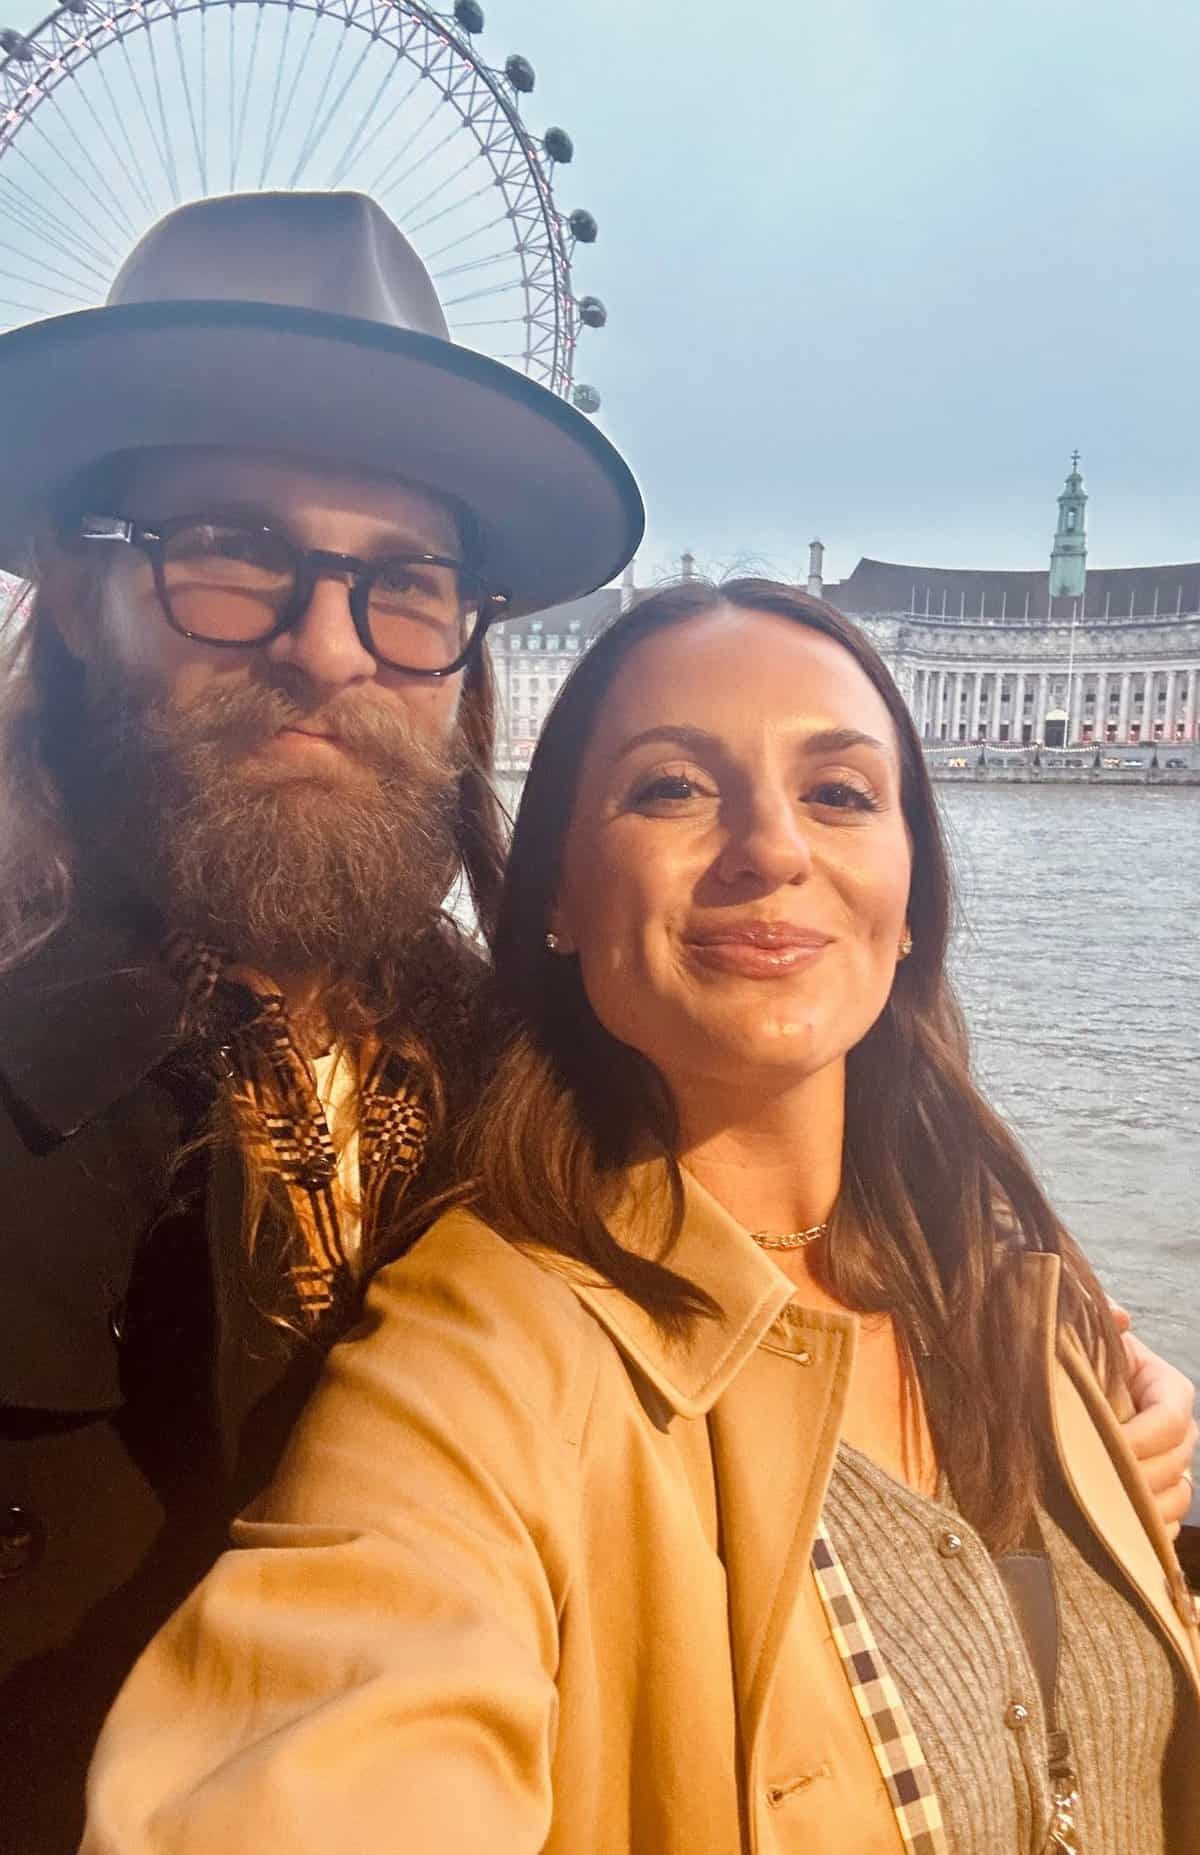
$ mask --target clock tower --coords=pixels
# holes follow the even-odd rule
[[[1077,450],[1072,455],[1072,467],[1058,500],[1059,514],[1050,563],[1049,594],[1051,599],[1062,597],[1081,598],[1085,590],[1087,553],[1085,517],[1087,497],[1079,467],[1079,454]]]

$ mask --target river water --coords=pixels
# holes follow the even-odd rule
[[[965,785],[938,789],[952,844],[961,900],[953,963],[972,1032],[976,1072],[986,1092],[1020,1136],[1057,1210],[1084,1246],[1109,1291],[1126,1304],[1145,1340],[1200,1378],[1200,793],[1186,789]]]

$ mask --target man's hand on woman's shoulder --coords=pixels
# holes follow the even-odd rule
[[[1124,1434],[1145,1475],[1171,1538],[1176,1539],[1194,1494],[1190,1471],[1199,1433],[1195,1415],[1195,1386],[1184,1373],[1152,1351],[1131,1330],[1128,1312],[1114,1303],[1113,1311],[1129,1363],[1131,1393],[1136,1411],[1124,1424]]]

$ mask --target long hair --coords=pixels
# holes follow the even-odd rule
[[[69,792],[88,713],[84,670],[65,645],[57,617],[69,609],[95,623],[100,619],[99,574],[51,541],[39,553],[36,584],[18,589],[0,623],[0,974],[23,965],[70,923],[81,892],[92,880],[87,848],[74,829]],[[338,1021],[348,1034],[369,1036],[401,1059],[428,1112],[431,1153],[440,1155],[447,1124],[464,1114],[477,1087],[475,1017],[483,960],[445,912],[412,946],[372,967],[372,997],[343,1001]],[[497,692],[485,649],[473,658],[465,676],[458,720],[462,748],[453,833],[453,884],[465,887],[485,939],[494,932],[508,828],[491,779]],[[207,1127],[173,1160],[176,1177],[196,1145],[229,1144],[238,1146],[245,1179],[241,1256],[246,1286],[266,1317],[277,1325],[298,1332],[286,1279],[298,1237],[286,1217],[265,1214],[278,1197],[277,1182],[259,1174],[236,1131],[224,1076],[213,1076],[215,1099]],[[352,1274],[359,1280],[376,1259],[366,1247]]]
[[[1009,1260],[1013,1249],[1050,1252],[1062,1257],[1061,1318],[1075,1328],[1111,1384],[1120,1379],[1122,1354],[1105,1298],[1084,1257],[1049,1206],[1017,1141],[972,1083],[966,1028],[946,971],[953,888],[937,807],[913,723],[893,679],[865,635],[828,604],[773,581],[740,579],[718,587],[693,580],[648,596],[607,630],[574,669],[550,714],[533,758],[511,846],[495,946],[495,991],[505,1031],[494,1074],[463,1144],[472,1202],[499,1231],[583,1259],[676,1332],[712,1311],[704,1295],[670,1268],[670,1247],[683,1214],[676,1111],[662,1078],[647,1060],[608,1034],[590,1008],[576,961],[555,957],[544,945],[584,754],[602,704],[620,667],[645,639],[719,609],[770,613],[831,638],[852,656],[888,708],[900,752],[902,809],[912,841],[911,956],[900,965],[883,1014],[848,1057],[843,1175],[828,1245],[818,1252],[813,1270],[827,1290],[853,1311],[890,1313],[898,1334],[906,1409],[920,1383],[936,1451],[966,1515],[996,1548],[1020,1538],[1041,1482],[1047,1413],[1036,1408],[1037,1363]],[[648,1150],[657,1155],[672,1188],[675,1216],[657,1261],[628,1253],[604,1226],[625,1166]]]

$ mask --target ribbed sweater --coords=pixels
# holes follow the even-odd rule
[[[1044,1712],[1034,1670],[988,1547],[961,1517],[944,1482],[935,1501],[895,1480],[860,1452],[842,1444],[823,1511],[826,1526],[907,1708],[925,1754],[954,1855],[1043,1855],[1051,1815]],[[1104,1575],[1102,1555],[1082,1551],[1047,1512],[1037,1514],[1056,1580],[1060,1620],[1059,1712],[1073,1751],[1082,1802],[1077,1818],[1083,1855],[1165,1855],[1162,1796],[1164,1762],[1177,1705],[1177,1680],[1170,1652],[1134,1601]],[[1025,1724],[1008,1724],[1013,1701],[1029,1709]]]

